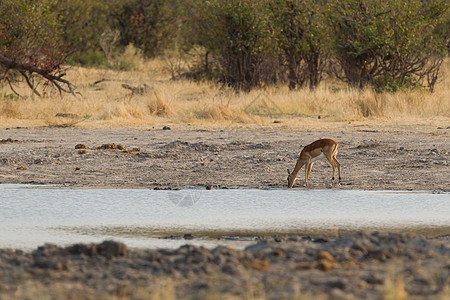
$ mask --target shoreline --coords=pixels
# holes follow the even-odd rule
[[[65,247],[47,244],[29,252],[0,248],[0,289],[3,299],[24,299],[40,297],[54,298],[113,299],[119,298],[130,299],[182,299],[224,297],[278,299],[442,299],[449,297],[450,237],[428,238],[398,233],[360,232],[344,237],[332,237],[322,236],[314,239],[293,235],[273,237],[258,241],[241,251],[222,246],[211,249],[187,245],[174,249],[129,249],[124,243],[107,241],[97,244],[76,244]]]

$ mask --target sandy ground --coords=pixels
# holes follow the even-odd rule
[[[374,190],[428,190],[445,192],[450,190],[449,140],[450,127],[446,120],[430,121],[428,125],[412,123],[401,125],[378,122],[365,122],[333,123],[316,120],[294,124],[279,123],[260,125],[219,125],[213,126],[169,125],[170,129],[163,130],[163,124],[135,129],[125,129],[53,128],[49,127],[31,128],[22,127],[0,128],[0,183],[23,183],[56,184],[77,187],[147,188],[162,187],[180,188],[191,186],[203,188],[210,184],[214,188],[235,187],[278,188],[286,186],[287,169],[293,169],[302,147],[319,138],[332,138],[340,144],[338,159],[342,165],[342,185],[335,188]],[[327,161],[323,160],[315,163],[309,179],[311,189],[329,188],[332,170]],[[304,174],[301,170],[295,188],[303,188]],[[116,144],[116,149],[111,145],[101,147],[106,144]]]

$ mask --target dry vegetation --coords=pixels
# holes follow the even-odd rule
[[[320,118],[326,121],[363,121],[369,119],[396,120],[409,119],[428,119],[432,117],[450,118],[450,78],[450,58],[444,63],[441,78],[434,93],[419,90],[403,92],[378,94],[370,90],[359,91],[334,82],[324,82],[315,92],[308,89],[290,91],[285,87],[269,87],[247,93],[237,94],[231,89],[207,82],[197,83],[185,79],[171,80],[172,73],[170,64],[165,60],[144,61],[135,55],[129,55],[129,63],[137,67],[132,71],[118,71],[103,69],[89,69],[78,67],[69,67],[67,78],[73,82],[79,95],[76,99],[72,94],[60,97],[57,91],[48,91],[44,97],[34,97],[24,84],[17,86],[17,92],[26,97],[18,97],[13,94],[7,85],[0,86],[0,126],[70,126],[93,127],[130,127],[160,124],[189,123],[210,125],[224,123],[271,123],[276,119],[285,122],[294,123],[308,117]],[[144,94],[132,94],[131,90],[121,87],[125,83],[134,87],[147,87]],[[93,83],[103,79],[101,83]]]

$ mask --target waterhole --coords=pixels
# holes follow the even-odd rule
[[[0,248],[34,248],[45,243],[65,245],[81,242],[100,242],[109,238],[124,242],[131,247],[157,248],[161,247],[172,248],[188,243],[211,247],[221,244],[239,248],[248,245],[260,236],[292,234],[307,235],[342,235],[362,230],[397,231],[433,236],[450,233],[450,194],[426,192],[340,190],[273,189],[269,190],[247,189],[210,190],[186,189],[175,191],[140,189],[71,189],[56,187],[0,184]]]

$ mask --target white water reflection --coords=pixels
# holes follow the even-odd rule
[[[70,244],[78,242],[99,242],[105,239],[121,240],[133,247],[177,247],[184,244],[186,240],[162,240],[157,237],[189,233],[208,237],[233,234],[256,235],[283,233],[311,234],[333,230],[355,231],[362,229],[377,230],[418,228],[422,230],[444,228],[444,232],[450,228],[450,195],[425,192],[402,192],[339,190],[250,190],[246,189],[224,190],[200,190],[160,191],[140,189],[84,189],[36,188],[14,185],[0,185],[0,248],[32,248],[47,242],[62,244]],[[188,241],[212,247],[220,243],[230,243],[211,239]]]

